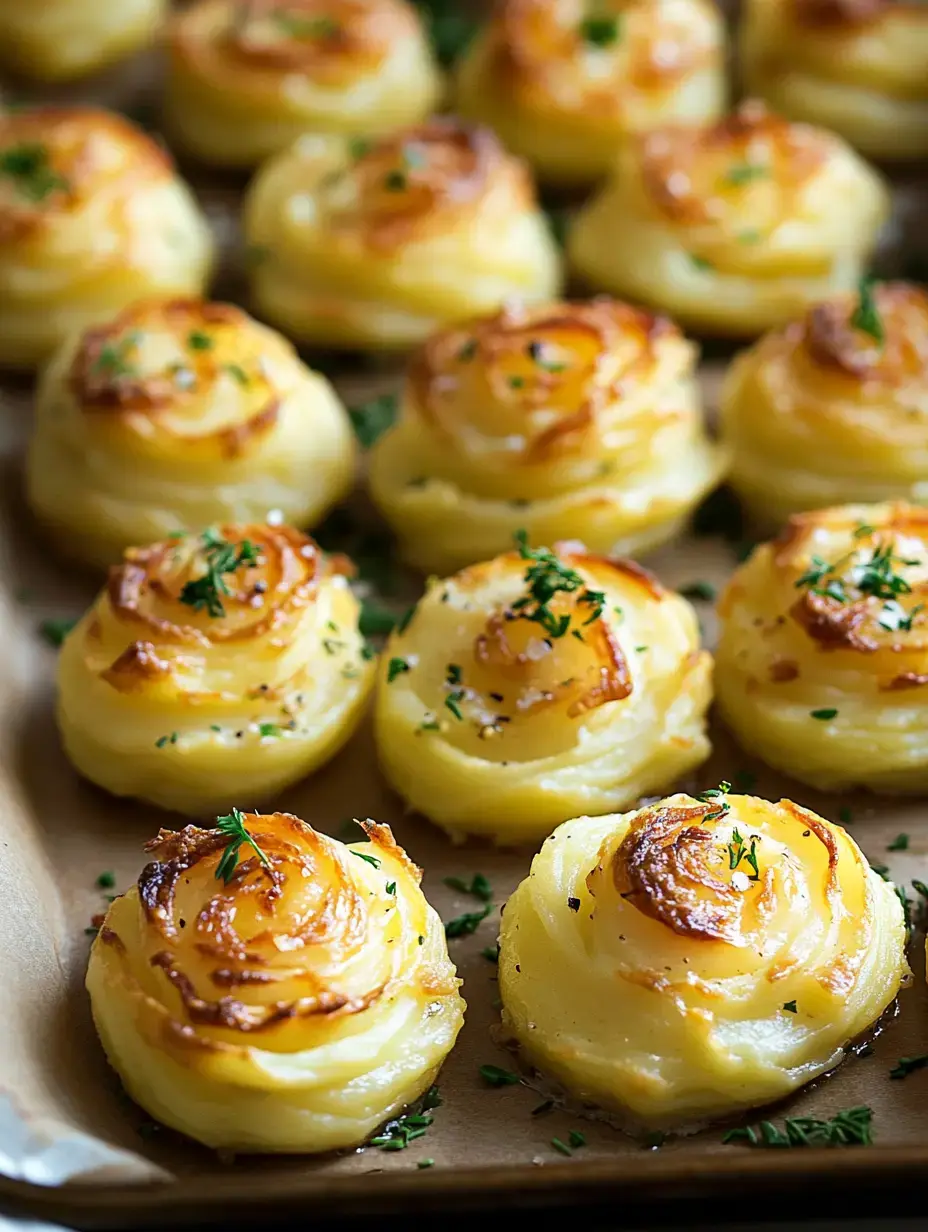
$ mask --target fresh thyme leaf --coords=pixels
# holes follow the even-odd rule
[[[492,1064],[484,1064],[479,1067],[480,1075],[488,1085],[498,1088],[509,1085],[518,1085],[521,1081],[520,1075]]]
[[[448,695],[445,699],[444,705],[459,721],[463,720],[463,715],[460,709],[459,703],[463,700],[466,692],[462,689],[457,689]]]
[[[887,850],[892,852],[897,851],[904,851],[909,849],[910,836],[905,833],[899,833],[888,846]]]
[[[492,887],[486,876],[481,873],[475,873],[469,883],[461,877],[447,877],[443,879],[444,884],[463,893],[470,895],[484,902],[491,902],[493,893]]]
[[[835,718],[838,714],[837,708],[822,708],[810,712],[810,717],[820,721],[829,721]]]
[[[858,283],[858,303],[850,319],[851,326],[871,336],[878,345],[882,346],[885,341],[885,332],[883,322],[879,312],[874,293],[875,279],[865,276]]]
[[[620,25],[618,16],[602,15],[593,15],[585,18],[581,23],[579,28],[581,37],[585,42],[598,47],[609,47],[618,40],[620,33]]]
[[[917,1056],[900,1058],[894,1067],[890,1070],[889,1075],[891,1079],[901,1079],[918,1070],[928,1067],[928,1054],[917,1055]]]
[[[78,623],[77,618],[50,618],[41,622],[39,629],[41,635],[46,642],[55,647],[60,647],[67,636]]]
[[[0,177],[11,180],[22,195],[34,203],[40,203],[57,190],[67,191],[70,186],[68,180],[54,171],[51,166],[47,147],[40,143],[19,143],[0,152]]]
[[[358,858],[366,862],[376,869],[380,869],[380,860],[377,858],[366,853],[356,851],[352,851],[352,854]]]
[[[349,416],[356,436],[363,449],[368,449],[394,424],[398,411],[398,400],[395,394],[384,394],[369,401],[349,408]]]
[[[229,542],[216,532],[209,529],[201,535],[201,546],[205,559],[206,571],[202,577],[186,583],[180,592],[179,601],[198,611],[205,609],[211,618],[222,618],[226,612],[221,597],[231,594],[224,580],[224,575],[236,572],[241,566],[257,564],[260,554],[258,548],[247,539],[237,544]]]
[[[455,939],[472,934],[478,929],[479,925],[491,912],[492,906],[488,903],[481,910],[459,916],[445,923],[446,938]]]
[[[400,675],[410,671],[409,663],[404,658],[395,657],[390,659],[387,671],[387,682],[391,683]]]
[[[270,861],[245,826],[245,815],[235,807],[229,815],[217,817],[216,828],[229,840],[216,869],[215,877],[228,885],[236,870],[240,848],[245,844],[250,845],[265,868],[270,868]]]
[[[728,1131],[722,1138],[723,1144],[742,1141],[754,1146],[782,1148],[822,1146],[835,1147],[857,1145],[871,1145],[873,1141],[872,1110],[865,1105],[842,1110],[829,1120],[806,1117],[785,1118],[783,1131],[769,1121],[762,1121],[757,1129],[749,1126]]]
[[[456,664],[448,664],[446,670],[446,682],[452,685],[460,685],[462,680],[462,668]]]
[[[743,859],[753,871],[748,880],[758,881],[759,877],[759,872],[756,855],[756,838],[751,837],[749,849],[746,844],[738,829],[734,827],[732,835],[732,841],[728,844],[729,862],[729,870],[737,870]]]

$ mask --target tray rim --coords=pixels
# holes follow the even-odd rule
[[[198,1227],[213,1227],[234,1220],[278,1215],[312,1200],[316,1220],[434,1213],[459,1216],[482,1209],[549,1209],[556,1204],[591,1207],[618,1199],[622,1211],[609,1214],[618,1226],[645,1213],[651,1224],[679,1218],[681,1203],[712,1202],[712,1223],[737,1222],[749,1217],[768,1220],[786,1212],[795,1219],[797,1201],[827,1198],[829,1218],[871,1213],[868,1198],[876,1200],[885,1215],[887,1188],[893,1187],[892,1216],[925,1212],[919,1185],[928,1167],[928,1146],[873,1147],[813,1148],[799,1152],[740,1148],[731,1154],[657,1153],[539,1167],[526,1163],[499,1166],[387,1172],[361,1179],[356,1173],[331,1177],[319,1172],[278,1178],[269,1194],[259,1173],[185,1177],[169,1182],[104,1183],[77,1180],[54,1187],[0,1177],[0,1213],[43,1219],[88,1232],[100,1229],[163,1229],[196,1219]],[[732,1197],[749,1197],[755,1209],[750,1212]],[[810,1215],[808,1201],[801,1212]]]

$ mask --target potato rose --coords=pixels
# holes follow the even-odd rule
[[[86,107],[41,107],[0,113],[0,364],[28,368],[42,361],[71,334],[108,317],[139,298],[160,294],[199,294],[210,274],[214,247],[206,220],[162,147],[119,115]]]
[[[289,814],[244,814],[234,809],[212,829],[164,830],[145,848],[152,856],[135,887],[112,904],[93,946],[86,980],[100,1041],[130,1096],[157,1119],[210,1147],[236,1151],[319,1152],[363,1144],[379,1124],[427,1091],[462,1026],[464,1007],[440,920],[418,887],[421,874],[383,824],[362,823],[371,841],[345,846]]]
[[[871,157],[893,159],[918,159],[928,154],[928,10],[916,0],[749,0],[741,29],[740,46],[743,75],[750,91],[767,99],[786,115],[831,128]]]
[[[617,302],[602,299],[584,304],[553,303],[536,309],[510,306],[498,314],[435,335],[412,361],[398,426],[379,440],[372,454],[370,477],[373,498],[399,535],[402,555],[424,570],[444,573],[505,550],[521,526],[538,540],[580,539],[595,553],[639,553],[672,537],[694,506],[721,477],[724,455],[706,436],[695,375],[696,350],[669,321]]]
[[[928,616],[928,510],[900,503],[878,505],[853,505],[794,516],[778,539],[760,546],[734,575],[720,601],[721,633],[717,657],[717,700],[722,715],[744,747],[796,779],[830,791],[863,786],[891,794],[928,791]]]
[[[648,572],[631,562],[590,555],[579,543],[532,549],[522,540],[520,549],[431,584],[409,620],[394,632],[382,657],[375,710],[377,749],[386,778],[405,800],[455,837],[478,833],[506,845],[537,841],[563,820],[582,811],[602,813],[635,802],[644,793],[661,790],[709,756],[704,717],[710,698],[711,658],[700,646],[694,609],[678,595],[666,592]]]
[[[615,174],[577,217],[568,239],[568,255],[575,271],[592,287],[632,298],[676,316],[683,324],[705,333],[746,336],[786,323],[811,304],[856,284],[876,243],[877,234],[889,211],[889,194],[883,179],[834,134],[779,118],[751,100],[719,124],[699,130],[679,126],[655,131],[639,139],[621,155]]]
[[[300,341],[325,345],[385,349],[404,348],[424,341],[436,328],[496,309],[511,296],[528,301],[546,300],[559,291],[560,255],[535,198],[533,186],[524,165],[506,153],[491,131],[440,118],[373,143],[330,136],[305,136],[262,168],[245,199],[245,232],[253,247],[252,286],[260,311]]]
[[[508,148],[528,159],[541,178],[558,185],[586,185],[608,173],[625,139],[668,123],[700,124],[718,119],[726,102],[724,24],[718,8],[707,0],[604,0],[592,13],[584,0],[502,0],[485,32],[476,40],[460,67],[456,101],[460,113],[493,126]]]
[[[733,450],[731,482],[756,524],[776,529],[791,513],[855,501],[881,501],[898,497],[928,502],[928,428],[921,413],[928,402],[928,293],[904,283],[875,285],[863,282],[856,296],[844,294],[811,308],[803,319],[767,336],[735,360],[727,375],[722,396],[723,434]]]
[[[424,120],[437,104],[442,82],[417,13],[406,0],[233,0],[199,0],[172,19],[165,119],[173,144],[207,163],[250,168],[308,131],[359,135],[384,134]]]
[[[44,81],[66,81],[94,72],[145,45],[157,31],[167,7],[167,0],[69,0],[41,0],[38,4],[24,0],[0,0],[0,56],[5,67],[16,73]]]
[[[840,1064],[850,1042],[875,1023],[908,978],[903,910],[892,886],[877,875],[847,832],[786,799],[775,803],[749,796],[725,796],[726,785],[697,799],[681,793],[628,814],[570,820],[553,833],[534,860],[530,873],[507,903],[501,927],[499,977],[504,1023],[529,1061],[582,1099],[625,1114],[631,1127],[684,1128],[780,1099]]]
[[[355,730],[372,684],[373,662],[357,627],[359,606],[335,562],[324,557],[314,542],[290,527],[228,526],[127,551],[123,565],[111,569],[108,585],[65,641],[58,668],[58,721],[67,754],[81,774],[117,795],[143,798],[166,808],[198,815],[216,813],[228,797],[265,800],[329,760]]]
[[[233,306],[192,300],[160,300],[135,305],[110,322],[71,339],[56,355],[41,379],[27,471],[28,496],[35,512],[59,544],[73,555],[99,566],[119,560],[125,547],[162,538],[177,530],[197,530],[210,523],[263,521],[272,509],[297,526],[313,526],[353,483],[355,448],[349,418],[327,379],[305,367],[289,343]]]

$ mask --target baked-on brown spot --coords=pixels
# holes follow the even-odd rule
[[[920,0],[790,0],[791,11],[798,23],[811,29],[827,30],[839,33],[843,30],[854,31],[880,21],[886,16],[899,9],[914,13],[924,13],[924,7]]]
[[[409,390],[416,409],[435,431],[453,444],[468,419],[468,410],[478,405],[500,406],[498,434],[511,436],[510,425],[517,415],[526,448],[511,455],[515,464],[538,465],[580,445],[604,409],[622,401],[652,379],[660,361],[659,348],[668,338],[683,339],[669,319],[604,297],[585,303],[558,302],[540,308],[517,304],[506,305],[497,314],[435,333],[414,356],[408,374]],[[513,366],[530,371],[520,387],[514,389],[509,380]],[[554,367],[544,363],[546,353],[559,357]],[[680,352],[688,364],[694,360],[693,353]],[[539,359],[525,359],[534,352]]]
[[[901,282],[876,284],[873,291],[884,334],[884,342],[879,342],[851,323],[858,303],[856,296],[841,296],[816,305],[809,310],[804,321],[793,323],[786,331],[787,341],[793,345],[804,345],[813,359],[819,364],[857,381],[877,379],[894,385],[922,377],[928,383],[928,294],[920,288]]]
[[[800,671],[797,663],[790,660],[776,660],[770,665],[769,674],[770,680],[775,683],[784,683],[792,681],[799,677]]]
[[[883,691],[895,691],[919,688],[928,683],[928,674],[923,674],[912,672],[905,672],[896,676],[887,684],[881,686]]]
[[[161,679],[171,673],[171,663],[158,656],[155,646],[149,641],[136,641],[131,644],[114,662],[108,669],[101,673],[101,678],[120,692],[133,692],[143,687],[145,682]]]

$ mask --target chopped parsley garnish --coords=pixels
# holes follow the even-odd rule
[[[592,15],[585,18],[580,24],[579,30],[582,38],[585,42],[598,47],[609,47],[619,39],[620,29],[619,17],[612,15]]]
[[[795,1014],[798,1013],[797,1003],[795,999],[791,1001],[787,1002],[782,1006],[783,1011]]]
[[[491,884],[483,873],[475,873],[469,883],[464,878],[452,876],[444,878],[443,883],[447,886],[474,897],[484,902],[491,902],[493,893]]]
[[[901,1079],[918,1070],[928,1067],[928,1054],[923,1054],[912,1057],[904,1057],[899,1059],[894,1067],[888,1072],[891,1079]]]
[[[759,872],[756,854],[756,837],[751,837],[749,849],[746,844],[738,829],[734,827],[732,835],[732,842],[728,844],[729,868],[733,871],[738,869],[743,859],[753,871],[747,878],[752,881],[759,881]]]
[[[835,718],[838,714],[837,708],[821,708],[810,712],[810,717],[819,721],[829,721]]]
[[[165,735],[158,738],[155,743],[156,748],[161,749],[169,745],[176,745],[178,741],[179,735],[178,731],[174,731],[169,735]]]
[[[698,580],[681,587],[679,593],[686,598],[707,601],[712,601],[716,596],[716,588],[709,582],[702,580]]]
[[[41,622],[39,629],[41,635],[46,642],[55,647],[60,647],[67,636],[77,624],[77,618],[50,618]]]
[[[212,349],[214,345],[214,340],[210,335],[202,331],[195,330],[190,332],[187,338],[187,344],[190,349],[198,351],[206,351]]]
[[[236,870],[240,848],[245,844],[251,846],[265,868],[270,868],[270,861],[245,826],[245,815],[235,807],[229,815],[217,817],[216,828],[229,840],[216,869],[215,876],[228,886]]]
[[[376,869],[380,869],[380,860],[377,858],[366,853],[355,851],[353,851],[352,854],[369,864]]]
[[[441,1105],[441,1098],[437,1087],[432,1087],[423,1098],[417,1109],[407,1113],[386,1123],[380,1133],[370,1140],[369,1145],[378,1147],[383,1150],[394,1151],[406,1149],[410,1143],[424,1135],[433,1122],[433,1117],[428,1114]]]
[[[723,779],[717,788],[712,788],[698,794],[696,798],[703,803],[711,803],[715,806],[705,813],[703,820],[710,821],[718,819],[730,810],[730,805],[723,799],[731,790],[731,783]]]
[[[40,203],[57,190],[68,190],[70,186],[68,180],[53,170],[50,165],[48,148],[40,143],[21,143],[0,152],[0,176],[13,181],[19,192],[33,203]]]
[[[872,1122],[872,1109],[866,1106],[858,1106],[841,1111],[829,1120],[806,1117],[785,1117],[783,1130],[778,1129],[771,1121],[762,1121],[757,1128],[749,1126],[728,1131],[722,1138],[723,1144],[741,1141],[752,1146],[784,1148],[792,1147],[869,1145],[873,1143]]]
[[[115,874],[111,871],[107,870],[99,874],[96,879],[96,887],[102,890],[114,889],[116,882]]]
[[[279,737],[283,734],[281,728],[278,724],[271,722],[261,722],[258,726],[259,735],[263,738],[272,737]]]
[[[460,685],[462,680],[462,670],[460,666],[456,664],[448,664],[446,670],[446,680],[448,684],[455,685]]]
[[[522,559],[531,562],[525,572],[524,579],[529,593],[512,603],[512,609],[525,619],[539,623],[550,638],[564,637],[569,628],[571,620],[570,614],[556,615],[550,609],[550,601],[560,593],[574,593],[586,586],[580,574],[562,563],[552,551],[543,547],[533,549],[528,547],[527,534],[524,530],[518,530],[514,537]],[[605,602],[604,592],[584,589],[577,602],[593,607],[591,615],[582,623],[590,624],[600,616]]]
[[[459,704],[464,698],[465,690],[459,688],[448,695],[445,699],[444,705],[454,716],[458,721],[463,720],[463,715],[461,710]]]
[[[518,1085],[521,1081],[520,1075],[491,1064],[484,1064],[479,1067],[480,1075],[488,1085],[498,1088],[510,1085]]]
[[[259,549],[247,539],[236,544],[226,540],[215,531],[208,530],[200,537],[206,564],[206,573],[201,577],[186,583],[180,592],[179,601],[198,611],[205,609],[211,618],[222,618],[226,612],[221,597],[231,595],[225,581],[225,575],[233,573],[243,566],[256,564],[259,559]]]
[[[763,164],[746,162],[737,164],[729,168],[724,177],[727,183],[734,186],[740,186],[769,175],[769,167]]]
[[[906,833],[901,833],[888,845],[887,850],[892,852],[897,851],[904,851],[909,849],[910,836]]]
[[[470,935],[476,931],[480,924],[490,913],[492,909],[491,904],[487,904],[481,910],[470,913],[466,913],[445,923],[446,938],[454,939]]]
[[[485,947],[480,951],[481,957],[492,963],[498,963],[499,959],[499,945],[498,944],[494,947]]]
[[[385,891],[387,894],[395,896],[396,894],[396,881],[392,881],[386,884]]]
[[[363,448],[368,449],[375,443],[377,439],[393,425],[398,413],[398,400],[395,394],[384,394],[369,401],[349,408],[349,415],[356,437]]]
[[[858,303],[850,319],[850,324],[856,329],[869,335],[881,347],[885,341],[885,332],[883,322],[878,309],[874,293],[875,280],[865,275],[858,284]]]
[[[137,344],[139,340],[139,335],[137,331],[131,331],[118,340],[105,343],[101,348],[92,365],[92,372],[100,374],[106,374],[113,377],[121,377],[135,374],[135,367],[127,360],[127,355]]]
[[[410,667],[406,659],[395,657],[390,659],[387,670],[387,682],[391,683],[400,675],[410,670]]]

